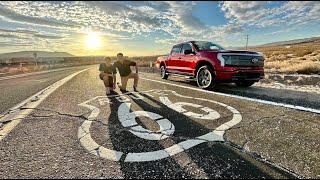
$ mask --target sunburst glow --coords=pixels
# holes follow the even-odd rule
[[[101,46],[101,38],[97,32],[89,32],[86,37],[86,47],[89,49],[99,49]]]

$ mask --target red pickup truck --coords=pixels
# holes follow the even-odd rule
[[[162,56],[157,58],[156,65],[160,70],[162,79],[167,79],[169,75],[173,74],[186,76],[195,79],[199,87],[203,89],[212,89],[216,83],[223,82],[223,83],[232,82],[239,86],[248,87],[252,85],[264,77],[264,58],[262,54],[258,52],[246,51],[226,50],[220,46],[214,43],[205,41],[191,41],[175,45],[168,56]]]

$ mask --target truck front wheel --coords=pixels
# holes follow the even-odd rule
[[[197,70],[197,73],[196,78],[198,87],[202,88],[203,89],[209,89],[213,88],[215,84],[214,80],[214,76],[213,69],[206,65],[202,66]]]
[[[160,68],[160,74],[162,79],[167,79],[168,77],[168,73],[167,75],[166,69],[164,65],[163,64]]]

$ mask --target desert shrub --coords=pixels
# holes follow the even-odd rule
[[[295,50],[294,54],[299,57],[302,57],[306,55],[311,54],[316,50],[315,47],[312,47],[308,46],[306,47],[296,47]]]

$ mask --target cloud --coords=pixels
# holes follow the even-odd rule
[[[17,13],[16,12],[6,8],[2,6],[0,6],[0,16],[6,17],[5,18],[15,22],[20,22],[34,24],[41,25],[49,27],[59,27],[57,28],[66,27],[77,27],[77,26],[70,24],[45,19],[37,17],[28,16]]]
[[[292,25],[296,25],[307,24],[305,23],[320,21],[320,3],[315,1],[294,1],[284,2],[282,5],[274,7],[268,7],[267,5],[272,2],[260,1],[245,2],[237,1],[227,1],[220,4],[221,9],[225,14],[226,18],[233,22],[236,22],[243,25],[248,26],[253,26],[261,28],[263,27],[278,26],[285,23],[287,26]]]
[[[28,38],[16,35],[10,34],[0,34],[0,38],[6,38],[13,39],[11,38],[18,39],[28,39]]]
[[[49,35],[42,34],[36,33],[38,34],[34,34],[34,37],[46,39],[60,39],[65,38],[63,36]]]
[[[0,47],[11,47],[9,46],[14,47],[18,47],[22,46],[23,47],[28,46],[32,46],[32,44],[30,43],[16,43],[4,42],[0,42]]]
[[[27,39],[30,39],[34,37],[44,39],[61,39],[65,37],[61,36],[49,34],[44,34],[40,33],[37,31],[25,29],[13,29],[15,30],[10,29],[6,29],[0,28],[0,37],[7,38]]]
[[[217,26],[211,26],[207,24],[193,14],[196,2],[161,1],[123,2],[110,1],[106,2],[98,1],[70,1],[66,2],[36,1],[0,1],[0,17],[1,21],[8,21],[23,24],[31,25],[40,32],[26,29],[18,29],[12,30],[0,29],[0,38],[21,38],[40,39],[42,45],[51,44],[69,40],[69,42],[80,42],[79,39],[73,38],[77,33],[84,34],[88,28],[101,32],[101,36],[109,42],[117,42],[123,40],[143,39],[144,37],[153,38],[157,43],[169,45],[178,42],[192,40],[206,40],[218,42],[226,42],[227,38],[238,36],[245,31],[255,28],[260,28],[277,26],[279,27],[284,23],[289,27],[305,25],[312,22],[319,22],[320,18],[320,3],[316,2],[299,2],[295,1],[283,2],[276,6],[269,6],[271,2],[265,1],[242,2],[240,1],[226,1],[218,4],[227,19],[225,24]],[[43,31],[39,30],[44,27],[51,27]]]
[[[195,31],[206,28],[202,22],[191,14],[192,7],[195,3],[189,2],[136,2],[129,4],[122,2],[110,2],[90,1],[88,2],[56,2],[52,3],[48,2],[0,2],[0,15],[12,21],[23,23],[30,23],[37,25],[47,26],[56,28],[81,27],[94,27],[102,31],[126,32],[136,34],[149,33],[157,31],[162,31],[171,35],[175,35],[180,32],[188,32]]]
[[[15,29],[17,30],[4,29],[0,28],[0,32],[14,33],[18,33],[31,34],[37,33],[37,31],[30,30],[24,29]]]
[[[44,49],[53,49],[55,43],[56,44],[60,44],[56,41],[58,41],[64,38],[64,36],[60,36],[50,33],[52,34],[45,33],[41,33],[37,31],[25,29],[5,29],[1,28],[0,31],[0,40],[5,41],[0,43],[0,47],[24,47],[22,46],[29,47],[33,47],[37,49],[41,48]]]
[[[128,3],[120,2],[106,2],[96,1],[74,2],[16,2],[8,2],[0,2],[0,15],[11,20],[22,23],[31,23],[35,25],[46,26],[65,30],[65,32],[72,33],[82,32],[82,29],[89,27],[98,31],[105,32],[109,32],[104,35],[114,41],[131,39],[137,35],[141,35],[146,36],[151,33],[158,32],[166,34],[171,39],[187,38],[202,39],[206,36],[213,38],[218,38],[214,33],[218,32],[219,34],[234,33],[234,29],[241,30],[241,28],[233,27],[229,25],[218,27],[211,27],[204,24],[199,18],[195,17],[192,13],[195,3],[193,2],[132,2]],[[57,39],[62,38],[55,35],[45,35],[33,33],[33,37],[37,37],[51,39]],[[118,33],[129,33],[129,35],[117,37]],[[69,28],[74,25],[78,26],[82,28]]]

